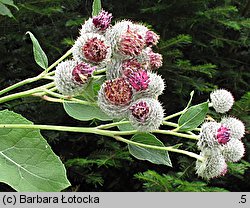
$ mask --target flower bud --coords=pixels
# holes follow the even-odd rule
[[[243,123],[239,120],[235,118],[231,117],[224,117],[223,119],[222,117],[221,123],[230,130],[230,137],[234,138],[235,139],[240,139],[244,136],[245,132],[245,127]]]
[[[112,14],[109,13],[104,11],[105,10],[101,10],[101,11],[98,16],[94,16],[93,18],[93,22],[94,26],[100,30],[105,31],[110,25],[112,17]]]
[[[222,153],[226,161],[231,162],[236,162],[240,160],[244,155],[245,151],[244,145],[240,140],[236,139],[231,139],[227,144],[223,146]]]
[[[103,34],[106,30],[106,29],[110,27],[111,24],[112,14],[109,13],[102,10],[98,15],[93,17],[94,18],[90,18],[83,24],[81,29],[80,32],[81,35],[85,35],[87,33],[96,33]]]
[[[106,73],[107,79],[115,79],[115,78],[123,76],[123,72],[126,71],[130,70],[131,71],[136,71],[140,69],[143,69],[143,66],[139,63],[137,59],[122,59],[112,58],[108,65],[107,64],[106,70],[107,68]]]
[[[125,33],[129,26],[130,28],[133,24],[132,22],[127,20],[123,20],[123,21],[118,22],[117,21],[113,27],[108,28],[105,34],[105,38],[110,42],[113,49],[114,49],[120,36],[121,36],[121,34]]]
[[[145,45],[143,44],[145,44],[142,37],[137,33],[134,31],[133,31],[128,27],[127,31],[121,35],[117,45],[118,47],[118,52],[123,55],[133,57],[139,55],[142,51]]]
[[[196,167],[195,167],[197,175],[207,180],[211,179],[212,178],[218,177],[226,174],[227,170],[227,165],[225,160],[223,156],[218,148],[213,148],[215,149],[207,149],[201,152],[200,155],[204,157],[204,160],[202,161],[197,160],[196,163]]]
[[[220,89],[213,91],[210,95],[212,105],[216,112],[220,113],[224,113],[230,110],[233,105],[234,101],[234,99],[232,95],[229,91],[223,89]]]
[[[117,23],[110,29],[106,31],[106,37],[111,43],[112,47],[114,56],[120,58],[129,58],[134,57],[140,54],[145,46],[145,42],[143,38],[138,32],[138,31],[134,29],[134,25],[132,22],[128,21],[122,21]]]
[[[136,24],[134,23],[131,28],[143,37],[144,40],[147,47],[151,47],[157,44],[159,40],[159,35],[158,35],[154,32],[150,30],[145,26],[141,24]]]
[[[219,146],[219,143],[217,139],[217,135],[218,131],[221,126],[221,124],[216,122],[206,122],[201,126],[201,130],[198,143],[197,144],[198,148],[201,150],[207,149],[208,148],[212,149]]]
[[[82,84],[85,84],[87,80],[92,74],[93,72],[96,68],[97,67],[92,67],[88,64],[83,62],[79,64],[78,64],[73,68],[72,75],[75,81]]]
[[[127,69],[123,71],[124,78],[125,76],[126,78],[132,87],[136,92],[141,91],[147,90],[149,85],[150,79],[149,81],[149,76],[146,70],[140,69]]]
[[[105,64],[109,60],[111,55],[111,51],[110,44],[105,40],[104,36],[98,34],[90,33],[86,33],[78,38],[75,43],[73,47],[73,51],[72,51],[74,59],[79,62],[81,62],[85,61],[94,64]]]
[[[140,62],[144,64],[145,67],[149,70],[155,70],[161,67],[163,63],[163,59],[161,54],[153,52],[151,48],[150,47],[146,47],[148,48],[144,49],[140,55],[136,57]]]
[[[58,91],[64,95],[71,96],[75,96],[81,94],[81,93],[88,82],[90,76],[95,68],[85,63],[81,63],[79,64],[75,61],[71,60],[67,60],[67,61],[62,62],[56,67],[54,81]]]
[[[117,78],[113,80],[108,80],[104,83],[102,85],[100,91],[99,89],[98,98],[98,104],[102,111],[104,112],[108,115],[113,118],[122,118],[126,117],[129,105],[132,100],[133,92],[131,87],[129,83],[123,78]]]
[[[129,110],[129,115],[128,113],[129,120],[134,127],[139,131],[144,132],[149,132],[158,129],[162,123],[164,116],[164,111],[161,105],[157,100],[150,98],[144,98],[137,100],[130,105]]]
[[[154,32],[149,30],[146,32],[145,39],[146,45],[150,47],[150,46],[157,45],[157,44],[159,40],[159,35],[158,35]]]
[[[134,94],[135,99],[141,98],[144,97],[149,97],[156,98],[163,93],[165,86],[164,80],[163,80],[161,76],[154,73],[148,72],[144,70],[146,73],[147,74],[147,79],[142,79],[144,82],[141,83],[148,83],[146,84],[148,85],[144,84],[144,87],[141,87],[140,90],[136,91]],[[146,76],[142,76],[145,78]],[[147,81],[148,79],[149,81],[149,82]]]

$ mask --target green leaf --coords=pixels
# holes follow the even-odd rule
[[[92,16],[97,16],[100,12],[102,7],[101,4],[101,0],[95,0],[93,1],[92,10]]]
[[[1,169],[0,174],[0,181],[9,185],[17,191],[26,192],[36,192],[41,191],[46,192],[50,191],[53,192],[57,192],[67,188],[70,184],[66,177],[66,173],[65,168],[58,156],[54,154],[46,140],[40,134],[39,130],[27,129],[14,129],[0,128],[0,165]],[[0,124],[23,124],[32,125],[32,123],[20,115],[10,111],[6,110],[0,112]]]
[[[18,11],[18,7],[14,4],[13,0],[0,0],[0,3],[11,6],[17,9]]]
[[[137,130],[129,123],[125,123],[127,124],[122,124],[118,125],[119,130],[122,131],[128,131]]]
[[[25,33],[28,34],[29,34],[33,44],[33,48],[34,58],[37,64],[44,69],[47,69],[48,67],[48,60],[46,55],[42,49],[38,41],[32,33],[28,31],[28,32]]]
[[[93,85],[92,83],[93,86],[92,87],[95,95],[97,96],[102,84],[106,81],[106,77],[104,74],[103,76],[99,76],[99,78],[94,80]]]
[[[143,147],[136,145],[129,144],[128,147],[131,154],[138,159],[142,160],[146,160],[155,164],[161,164],[166,165],[172,167],[171,161],[169,157],[168,152],[164,150],[158,150],[150,148]],[[131,140],[132,141],[139,143],[155,146],[164,147],[164,144],[153,135],[149,133],[140,133],[142,134],[137,134],[132,137]]]
[[[101,87],[101,85],[105,80],[106,82],[106,76],[101,76],[97,78],[93,78],[93,76],[89,81],[88,85],[85,88],[81,95],[88,101],[95,102],[95,98],[96,98]]]
[[[13,16],[11,12],[5,5],[0,2],[0,14],[2,15],[6,15],[10,17],[14,17]]]
[[[180,117],[178,121],[179,129],[181,131],[187,131],[192,130],[196,128],[203,122],[208,111],[208,102],[205,102],[191,107],[183,114]]]
[[[127,123],[117,125],[118,129],[121,131],[129,131],[136,130],[136,128],[132,126],[130,122],[129,123],[127,119],[121,119],[123,120],[119,119],[113,119],[113,122],[125,122]]]
[[[98,106],[92,106],[75,103],[70,103],[64,102],[66,103],[63,103],[64,108],[68,115],[78,120],[85,121],[96,119],[104,121],[112,120],[110,117],[103,112],[101,110]]]

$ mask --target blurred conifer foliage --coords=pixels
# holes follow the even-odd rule
[[[238,117],[246,123],[248,135],[250,130],[250,105],[249,87],[250,71],[250,1],[246,0],[136,0],[103,0],[102,4],[105,10],[112,12],[115,20],[124,19],[124,18],[143,23],[150,27],[161,36],[161,41],[156,50],[164,55],[164,65],[158,72],[166,79],[166,89],[164,94],[159,98],[164,104],[167,113],[171,113],[181,109],[186,104],[190,91],[195,90],[196,94],[196,101],[203,100],[214,88],[224,88],[230,90],[238,101],[231,113]],[[226,190],[235,191],[248,191],[250,186],[249,173],[250,149],[249,135],[246,136],[246,154],[243,162],[231,165],[229,174],[225,177],[208,183],[198,179],[194,172],[192,159],[184,157],[173,157],[175,164],[173,168],[169,168],[138,162],[130,157],[124,145],[104,139],[100,136],[49,132],[42,132],[51,144],[53,149],[63,160],[67,168],[69,179],[73,185],[68,191],[222,191]],[[0,4],[5,10],[0,12],[0,87],[4,88],[25,78],[35,76],[41,72],[33,60],[31,40],[25,36],[26,30],[34,33],[49,58],[49,64],[59,57],[71,46],[78,35],[79,27],[91,14],[92,0],[19,0],[10,5]],[[71,120],[63,111],[60,104],[49,104],[34,97],[10,102],[0,106],[1,109],[7,108],[23,114],[27,118],[37,123],[45,123],[63,125],[91,125],[91,123],[84,123]],[[183,143],[187,149],[195,148],[195,144]],[[5,191],[11,189],[2,185],[0,189]]]

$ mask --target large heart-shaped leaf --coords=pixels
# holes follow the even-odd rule
[[[182,114],[178,121],[179,129],[181,131],[187,131],[192,130],[198,127],[204,120],[209,108],[208,107],[208,102],[205,102],[191,107],[183,114]]]
[[[138,159],[142,160],[146,160],[155,164],[161,164],[166,165],[172,167],[171,161],[169,157],[168,152],[165,150],[158,150],[150,148],[144,147],[137,145],[129,144],[128,147],[131,154]],[[131,141],[143,144],[155,146],[164,147],[164,144],[153,135],[149,133],[141,133],[134,135],[131,139]]]
[[[40,134],[39,130],[27,129],[14,129],[4,128],[4,124],[23,124],[32,125],[32,123],[20,115],[10,111],[6,110],[0,112],[0,168],[1,168],[0,175],[0,181],[9,185],[17,191],[28,192],[48,191],[53,192],[57,192],[67,188],[70,184],[66,177],[66,173],[65,168],[59,157],[54,154],[46,140]]]

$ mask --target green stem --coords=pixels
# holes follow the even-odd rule
[[[43,95],[38,97],[41,97],[41,99],[51,102],[56,103],[70,103],[74,104],[77,103],[85,105],[90,105],[90,103],[88,103],[82,100],[80,100],[76,102],[77,101],[66,100],[59,98],[50,97],[46,95]]]
[[[42,92],[37,92],[32,94],[33,96],[40,97],[45,100],[50,102],[65,103],[76,103],[86,105],[93,106],[97,106],[97,103],[95,102],[91,102],[75,98],[62,95],[58,93],[54,92],[58,88],[54,87],[48,90],[44,88]],[[45,95],[47,95],[48,94],[55,97],[57,98],[50,97]]]
[[[171,119],[178,116],[182,114],[187,110],[185,109],[181,111],[168,116],[164,118],[164,121]]]
[[[42,92],[34,93],[31,95],[38,97],[42,97],[40,98],[50,102],[65,103],[76,103],[86,105],[93,106],[97,106],[97,103],[93,102],[86,101],[79,99],[66,96],[62,95],[58,93],[52,92],[56,90],[56,88],[52,88],[48,90],[45,89],[44,88]],[[46,96],[49,95],[53,96],[55,97]]]
[[[72,52],[72,48],[70,49],[61,57],[51,65],[45,70],[47,73],[57,65],[63,60],[69,56]]]
[[[179,125],[175,123],[171,122],[163,121],[162,124],[165,125],[173,127],[177,127],[177,129]],[[191,131],[186,131],[188,134],[195,135],[192,131],[196,131],[200,132],[200,128],[196,128]],[[174,131],[178,130],[176,129],[172,130]]]
[[[54,77],[48,76],[44,76],[43,79],[45,79],[49,80],[54,81]]]
[[[44,125],[23,124],[0,124],[0,128],[11,129],[33,129],[46,130],[63,131],[72,132],[87,133],[91,133],[106,136],[115,138],[116,140],[124,142],[128,144],[131,144],[147,148],[169,151],[184,154],[202,161],[203,157],[194,153],[183,150],[177,149],[173,147],[163,147],[150,145],[139,143],[129,140],[123,138],[119,136],[115,135],[113,131],[99,129],[94,127],[74,127],[64,126]]]
[[[171,122],[163,121],[162,124],[165,125],[173,127],[178,127],[178,124]]]
[[[55,71],[52,71],[48,73],[47,72],[46,76],[51,76],[55,75]]]
[[[22,86],[26,84],[28,84],[39,80],[44,78],[47,79],[48,77],[49,76],[54,74],[54,72],[52,72],[48,73],[48,71],[55,67],[58,64],[72,53],[72,49],[69,49],[64,55],[51,65],[44,71],[40,74],[37,76],[32,78],[28,78],[17,83],[4,89],[0,91],[0,95],[4,94],[12,90]]]
[[[52,83],[47,84],[33,89],[24,91],[22,92],[16,93],[2,97],[1,99],[0,97],[0,103],[2,103],[16,99],[23,97],[26,97],[38,92],[43,91],[44,88],[49,88],[54,86],[54,85],[53,81]]]
[[[190,98],[186,107],[181,111],[168,116],[164,118],[165,121],[178,116],[181,115],[186,112],[189,107],[191,104],[194,93],[194,92],[193,90],[190,94]]]
[[[101,79],[102,78],[106,76],[104,75],[94,75],[91,77],[95,80]]]
[[[164,134],[171,135],[181,137],[190,139],[197,140],[199,139],[199,136],[195,135],[191,135],[177,132],[168,130],[156,130],[152,132],[155,133]]]
[[[163,121],[163,125],[165,125],[173,127],[178,127],[179,125],[175,123],[171,122]],[[193,129],[193,131],[199,131],[202,129],[198,128],[194,128],[196,129]]]
[[[36,81],[42,78],[43,74],[41,74],[35,77],[26,79],[15,84],[4,89],[0,91],[0,95],[4,94],[10,91],[26,84],[28,84]]]
[[[197,140],[200,138],[198,137],[200,136],[187,134],[175,132],[170,130],[154,130],[156,131],[152,131],[151,133],[155,133],[164,134],[176,136],[190,139]],[[133,130],[129,131],[112,131],[115,136],[130,135],[134,135],[132,134],[140,133],[136,130]]]
[[[112,132],[112,131],[98,129],[94,127],[74,127],[64,126],[46,125],[42,125],[24,124],[0,124],[0,128],[17,129],[34,129],[47,130],[62,131],[73,132],[86,133],[90,133],[102,135],[112,137],[114,136]]]
[[[107,129],[117,126],[124,124],[128,124],[131,122],[127,121],[118,121],[120,122],[116,122],[107,124],[100,125],[95,128],[102,129]]]
[[[125,139],[125,138],[119,136],[115,136],[113,137],[117,140],[125,143],[134,145],[143,147],[153,149],[165,151],[169,151],[179,153],[184,154],[197,159],[201,161],[205,160],[204,159],[203,157],[199,155],[192,152],[187,151],[185,150],[177,149],[173,147],[164,147],[149,145],[140,143]]]
[[[66,102],[65,101],[61,99],[50,97],[46,95],[43,95],[38,97],[42,97],[40,98],[49,102],[62,103]],[[68,102],[73,103],[71,101]]]
[[[105,72],[106,72],[106,68],[102,69],[94,71],[94,73],[92,74],[96,75],[101,74]]]

